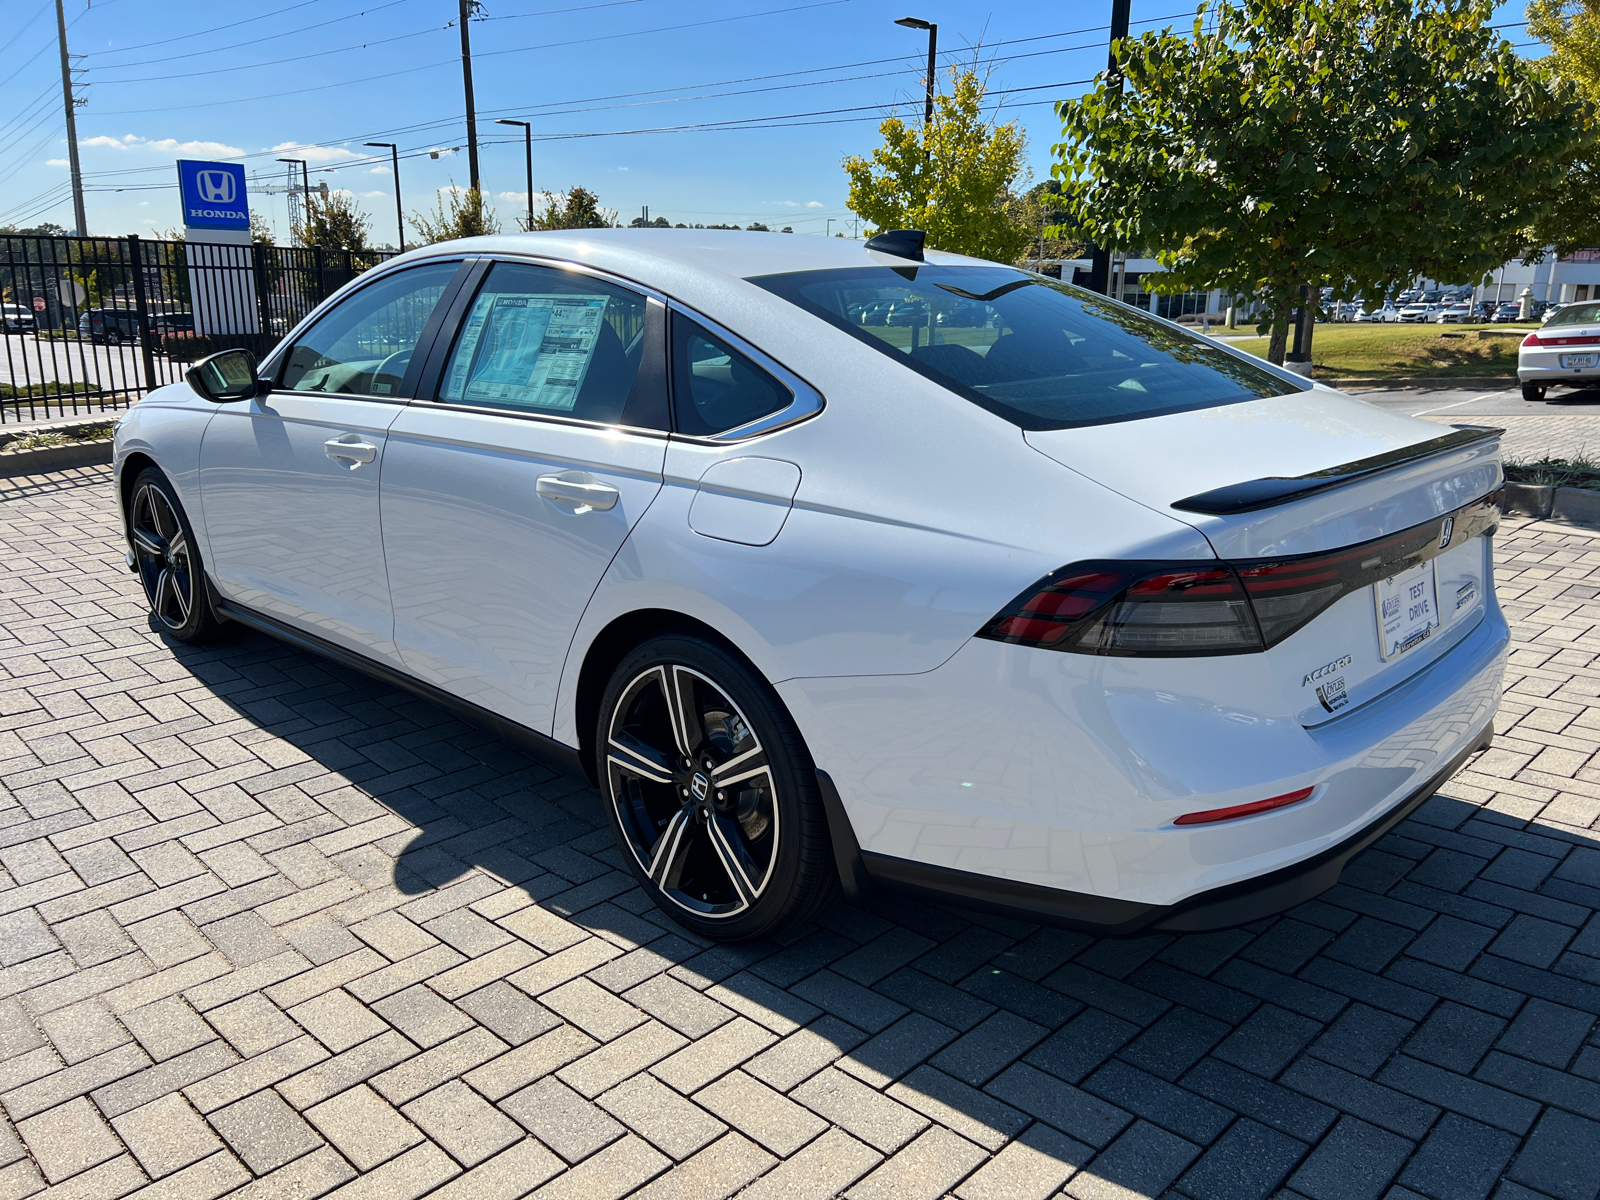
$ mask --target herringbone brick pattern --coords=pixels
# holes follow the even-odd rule
[[[592,792],[416,700],[254,636],[204,651],[170,646],[150,630],[123,554],[105,469],[90,469],[0,486],[0,1120],[0,1197],[407,1198],[620,1197],[1099,1198],[1594,1198],[1600,1189],[1600,799],[1599,536],[1547,524],[1508,525],[1501,536],[1502,596],[1518,630],[1499,740],[1324,897],[1281,918],[1221,934],[1111,941],[887,899],[866,910],[840,906],[776,945],[710,947],[658,916],[622,869]]]

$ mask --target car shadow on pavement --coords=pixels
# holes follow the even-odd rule
[[[485,975],[474,987],[520,990],[524,1006],[583,976],[640,1007],[662,1029],[654,1073],[712,1110],[779,1155],[792,1154],[828,1122],[850,1134],[841,1191],[890,1155],[956,1184],[972,1170],[1033,1179],[1038,1195],[1225,1198],[1381,1196],[1391,1183],[1432,1198],[1487,1197],[1499,1178],[1555,1197],[1600,1191],[1600,930],[1600,842],[1585,830],[1534,825],[1439,795],[1351,864],[1333,890],[1285,915],[1219,933],[1104,939],[890,895],[829,909],[814,922],[767,943],[716,946],[674,925],[633,883],[588,780],[558,775],[432,704],[252,633],[218,647],[172,649],[211,697],[193,706],[276,768],[196,797],[221,820],[259,820],[246,842],[265,855],[308,843],[367,890],[397,889],[392,905],[468,956],[485,953],[439,923],[485,898],[490,917],[533,907],[605,942],[604,953],[563,969],[563,938],[540,945],[534,965]],[[735,1022],[720,1039],[716,1070],[702,1079],[670,1054]],[[509,1043],[545,1036],[556,1016],[516,1030],[480,1018]],[[581,1106],[596,1098],[557,1062],[553,1082]]]

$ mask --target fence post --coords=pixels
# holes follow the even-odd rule
[[[127,238],[128,252],[132,268],[132,277],[139,345],[147,393],[159,386],[156,378],[153,348],[153,333],[151,327],[143,266],[142,246],[138,234],[129,234]]]
[[[324,260],[324,249],[318,245],[314,250],[314,259],[317,276],[317,303],[321,303],[327,295]]]
[[[270,293],[266,262],[267,247],[260,243],[253,242],[250,248],[258,309],[258,327],[261,337],[259,358],[265,358],[268,349],[274,344],[273,332],[270,322]]]

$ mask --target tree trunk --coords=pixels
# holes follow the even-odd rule
[[[1312,349],[1318,304],[1316,298],[1308,298],[1303,307],[1303,334],[1302,351],[1305,363],[1310,364],[1313,360]]]
[[[1283,365],[1288,343],[1291,309],[1282,310],[1275,315],[1270,334],[1268,360],[1275,365]]]

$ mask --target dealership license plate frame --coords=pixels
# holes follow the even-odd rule
[[[1600,364],[1600,355],[1594,353],[1561,354],[1560,362],[1562,369],[1577,369],[1594,368]]]
[[[1430,560],[1373,584],[1374,608],[1381,659],[1386,662],[1396,659],[1428,641],[1443,624],[1438,602],[1435,560]]]

